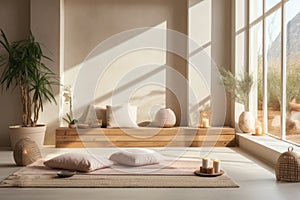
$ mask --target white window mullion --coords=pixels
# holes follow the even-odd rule
[[[281,12],[281,139],[285,140],[286,138],[286,38],[285,13],[285,0],[282,0],[281,3],[282,3]]]
[[[263,29],[262,27],[263,35],[262,39],[263,45],[262,44],[263,52],[262,50],[263,58],[263,89],[262,87],[263,93],[263,129],[264,133],[268,133],[268,111],[267,96],[268,92],[267,83],[268,72],[267,55],[267,44],[266,35],[267,31],[265,14],[266,0],[263,0],[263,19],[262,23]]]
[[[245,57],[244,68],[244,73],[249,73],[249,63],[250,59],[249,56],[250,48],[249,50],[250,45],[249,36],[250,29],[249,24],[250,16],[249,12],[250,4],[250,0],[246,0],[245,7],[245,25],[246,29],[245,34],[245,49],[244,53]],[[245,105],[245,109],[248,111],[252,111],[250,109],[250,94],[248,97],[248,105]]]
[[[246,0],[246,5],[245,3],[246,9],[245,8],[246,13],[245,14],[246,18],[245,22],[246,26],[245,37],[246,42],[245,43],[245,69],[244,69],[248,74],[249,72],[249,64],[250,60],[249,56],[250,48],[249,50],[250,45],[249,36],[250,28],[249,23],[250,25],[250,0]],[[248,107],[247,109],[249,109]]]

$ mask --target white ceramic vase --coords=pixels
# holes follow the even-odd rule
[[[255,119],[252,113],[247,111],[243,111],[239,117],[239,121],[238,123],[240,130],[244,132],[245,133],[249,133],[254,131],[255,129]]]
[[[173,127],[175,125],[176,121],[176,117],[174,111],[169,108],[161,108],[156,114],[154,124],[155,122],[155,126],[167,128]]]
[[[25,127],[18,125],[16,126],[10,126],[9,128],[11,144],[11,146],[14,150],[15,145],[19,140],[23,139],[28,138],[36,143],[40,149],[43,147],[46,129],[46,125],[39,125],[35,127]]]

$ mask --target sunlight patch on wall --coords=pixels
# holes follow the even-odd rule
[[[211,56],[211,41],[212,11],[212,4],[211,0],[195,1],[197,0],[190,0],[189,3],[189,31],[188,31],[190,39],[194,41],[199,45],[197,49],[190,43],[189,46],[189,59],[202,59],[197,63],[202,63],[202,67],[206,74],[200,74],[193,66],[189,65],[189,72],[188,76],[189,82],[189,94],[194,94],[196,101],[190,101],[189,107],[190,117],[190,126],[199,126],[199,114],[201,110],[205,110],[209,109],[210,103],[210,83],[206,83],[202,76],[211,77],[211,62],[207,58]],[[196,102],[196,104],[191,104],[191,102]],[[206,56],[202,57],[205,53]]]
[[[142,32],[137,31],[137,34],[127,38],[115,38],[120,41],[111,40],[117,44],[108,43],[110,46],[103,45],[95,48],[88,56],[84,63],[71,68],[65,72],[66,84],[74,86],[82,66],[89,68],[93,72],[96,77],[89,78],[87,77],[86,81],[91,82],[91,88],[86,88],[86,91],[82,91],[83,93],[94,88],[94,99],[77,99],[77,104],[76,108],[80,108],[75,111],[76,116],[80,115],[91,104],[102,107],[115,104],[112,100],[112,98],[118,99],[117,104],[122,103],[126,103],[130,98],[124,100],[124,95],[130,95],[132,104],[138,106],[138,122],[149,120],[148,109],[157,104],[164,108],[166,99],[165,95],[166,75],[165,69],[166,59],[166,50],[150,49],[139,49],[127,52],[128,47],[136,44],[137,46],[142,41],[155,35],[155,28],[166,30],[167,26],[167,22],[165,21],[152,28]],[[162,49],[166,49],[166,31],[164,34],[156,35],[155,41]],[[144,91],[140,88],[133,93],[129,94],[134,88],[141,84],[146,86],[147,92]],[[151,84],[151,81],[158,82],[162,84],[162,85]],[[105,69],[106,70],[101,73],[100,68]],[[141,100],[137,100],[136,97],[141,97]],[[143,104],[148,104],[145,108]],[[97,81],[97,85],[93,84]],[[122,98],[124,102],[120,101]]]

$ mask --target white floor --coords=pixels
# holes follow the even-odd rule
[[[276,182],[274,173],[272,169],[261,162],[250,156],[239,148],[221,148],[207,149],[193,148],[185,149],[173,148],[171,149],[164,149],[162,152],[169,155],[178,155],[184,151],[184,157],[189,157],[198,158],[207,155],[211,158],[219,158],[222,163],[222,168],[241,188],[221,189],[217,188],[210,189],[206,188],[200,189],[168,189],[151,188],[111,189],[101,188],[97,189],[93,188],[89,189],[71,189],[51,188],[47,189],[27,188],[10,188],[6,189],[0,188],[0,199],[6,200],[17,199],[43,200],[52,199],[58,200],[62,199],[65,200],[70,199],[74,200],[81,199],[96,199],[111,200],[118,199],[131,200],[135,199],[148,200],[161,200],[204,199],[220,199],[224,200],[228,199],[233,200],[264,199],[279,200],[288,199],[300,199],[300,183],[286,183]],[[0,178],[1,180],[18,169],[14,164],[11,151],[2,150],[0,153]],[[45,148],[43,151],[43,156],[52,156],[63,152],[72,151],[86,151],[86,149],[63,149]],[[89,152],[96,152],[100,153],[104,156],[108,156],[114,151],[118,149],[90,149]]]

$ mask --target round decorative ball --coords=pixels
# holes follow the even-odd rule
[[[169,108],[162,108],[156,113],[155,118],[154,125],[160,127],[169,128],[174,126],[176,122],[176,117],[174,111]]]
[[[26,166],[32,163],[41,158],[41,154],[38,146],[36,142],[33,141],[28,138],[27,138],[19,140],[16,144],[13,153],[14,159],[17,165],[22,166]]]

